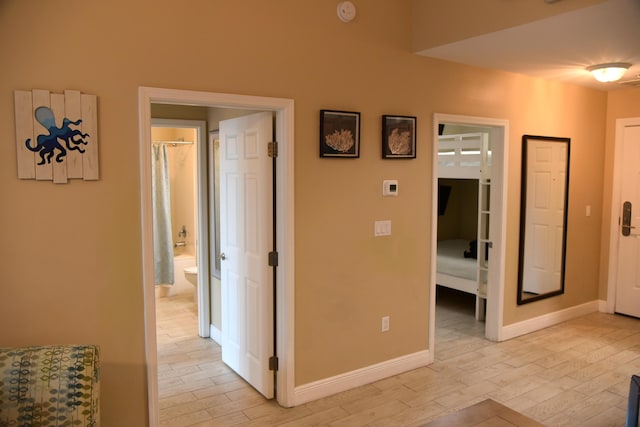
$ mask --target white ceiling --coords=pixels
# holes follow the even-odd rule
[[[603,3],[527,24],[471,38],[422,51],[421,55],[472,65],[509,71],[527,75],[577,84],[603,90],[610,90],[626,87],[617,83],[601,83],[596,81],[584,67],[605,62],[627,62],[633,64],[620,81],[638,80],[640,71],[640,0],[610,0]]]

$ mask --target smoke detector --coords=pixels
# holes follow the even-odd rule
[[[356,14],[356,8],[354,4],[350,1],[340,1],[337,6],[337,12],[339,19],[345,22],[350,22],[355,18]]]

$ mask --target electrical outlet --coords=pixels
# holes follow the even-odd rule
[[[382,317],[381,326],[381,330],[382,332],[386,332],[389,331],[390,327],[390,320],[389,316],[384,316]]]

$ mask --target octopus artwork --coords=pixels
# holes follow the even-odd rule
[[[39,153],[41,160],[37,165],[42,165],[49,162],[50,164],[56,150],[59,151],[55,157],[56,162],[62,162],[64,157],[67,155],[67,150],[76,150],[83,154],[85,150],[81,147],[89,142],[85,140],[90,134],[83,133],[79,130],[70,128],[70,125],[78,125],[83,121],[80,119],[72,121],[65,117],[61,127],[57,127],[54,113],[49,107],[41,106],[35,109],[35,118],[44,128],[48,130],[49,134],[41,134],[37,136],[36,145],[32,146],[30,137],[25,142],[26,147],[31,151]],[[59,141],[64,141],[64,147]]]

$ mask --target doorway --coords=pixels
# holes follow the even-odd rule
[[[272,111],[275,115],[276,137],[278,142],[277,173],[276,177],[277,193],[274,201],[277,214],[275,220],[277,232],[275,237],[278,250],[278,273],[276,281],[277,292],[275,316],[277,337],[275,345],[278,362],[276,399],[281,406],[293,406],[293,315],[293,232],[294,228],[293,203],[293,101],[289,99],[260,97],[141,87],[139,91],[139,106],[141,177],[141,206],[143,281],[145,310],[145,341],[148,372],[149,415],[150,425],[158,425],[158,397],[157,382],[158,374],[155,329],[156,323],[154,307],[155,292],[154,287],[150,181],[151,173],[150,157],[151,131],[151,103]]]
[[[490,149],[491,177],[486,181],[480,180],[480,186],[486,185],[491,187],[483,189],[486,196],[486,206],[482,208],[484,202],[480,199],[478,217],[478,234],[485,233],[486,247],[478,251],[481,255],[480,259],[484,259],[484,251],[489,252],[487,267],[478,271],[478,283],[482,282],[486,283],[486,291],[482,288],[482,294],[486,297],[485,337],[493,341],[501,341],[504,294],[504,275],[506,231],[506,195],[507,183],[506,179],[508,146],[507,142],[508,124],[507,120],[440,114],[435,114],[433,130],[433,164],[432,193],[434,197],[432,216],[430,311],[430,336],[429,349],[435,349],[437,265],[438,225],[439,173],[438,142],[442,127],[452,127],[465,132],[469,130],[480,130],[487,133]],[[485,313],[481,303],[476,305],[476,312]],[[484,219],[480,218],[481,211],[491,212]],[[478,198],[482,197],[483,190],[478,189]],[[479,245],[482,241],[478,240],[475,245]]]
[[[174,261],[174,275],[177,281],[185,275],[184,268],[196,267],[196,296],[198,311],[198,336],[209,337],[211,320],[210,307],[209,254],[209,246],[208,241],[197,236],[207,236],[209,224],[207,206],[207,170],[206,151],[207,137],[205,121],[176,119],[152,119],[152,145],[169,147],[167,156],[173,159],[169,165],[171,218],[173,237],[168,243],[173,247]],[[195,263],[188,261],[195,256]]]
[[[610,229],[607,305],[607,311],[611,313],[619,313],[636,317],[640,317],[640,292],[637,265],[640,258],[640,236],[635,228],[640,226],[640,198],[638,182],[638,161],[640,157],[640,118],[629,118],[616,121]]]

